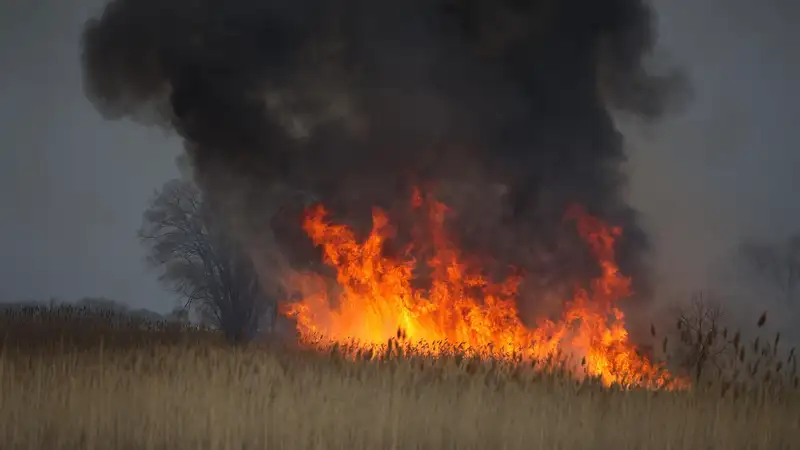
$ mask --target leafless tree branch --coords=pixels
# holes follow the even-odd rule
[[[192,308],[223,331],[229,339],[237,342],[252,338],[271,305],[260,286],[252,261],[215,221],[203,202],[201,192],[189,181],[176,179],[168,182],[156,193],[148,209],[144,212],[139,237],[148,250],[148,262],[161,270],[160,281],[186,299],[187,307]]]

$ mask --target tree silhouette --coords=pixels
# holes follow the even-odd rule
[[[150,205],[143,215],[143,223],[138,236],[148,250],[148,260],[152,265],[161,269],[159,280],[186,299],[186,307],[199,314],[204,322],[221,330],[230,341],[237,342],[246,341],[254,337],[264,319],[275,307],[274,301],[266,297],[260,285],[252,261],[218,223],[204,203],[199,189],[190,180],[176,179],[167,182],[155,195]]]

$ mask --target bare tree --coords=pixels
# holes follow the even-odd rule
[[[739,248],[740,255],[747,269],[769,288],[775,290],[779,298],[786,306],[796,306],[797,298],[800,293],[800,234],[796,234],[783,241],[775,243],[758,242],[753,240],[745,241]]]
[[[200,314],[203,319],[222,330],[229,341],[240,342],[251,339],[259,329],[262,321],[275,307],[274,302],[267,298],[259,283],[252,261],[230,236],[226,235],[204,203],[199,189],[189,180],[177,179],[168,182],[158,191],[143,216],[143,224],[139,234],[141,241],[149,249],[148,261],[162,270],[159,280],[186,299],[186,307]]]
[[[706,293],[700,292],[694,294],[686,306],[679,309],[677,327],[680,346],[677,356],[679,364],[685,369],[690,370],[696,379],[700,379],[705,370],[710,366],[715,368],[720,372],[726,369],[726,365],[736,356],[735,349],[738,344],[739,336],[728,336],[728,331],[723,324],[724,314],[720,303]]]

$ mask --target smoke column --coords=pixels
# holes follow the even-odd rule
[[[609,111],[623,111],[654,121],[667,112],[683,79],[677,71],[654,76],[646,71],[642,60],[655,48],[654,15],[645,0],[112,0],[102,14],[85,25],[82,53],[86,95],[107,118],[129,118],[174,129],[183,137],[201,188],[220,214],[234,221],[245,242],[273,232],[293,265],[308,260],[305,246],[290,235],[301,230],[294,214],[289,221],[272,220],[276,197],[292,212],[299,206],[286,192],[305,192],[356,226],[369,226],[370,207],[377,205],[392,210],[407,201],[411,182],[435,185],[455,210],[454,229],[464,248],[493,259],[501,267],[512,264],[528,271],[528,292],[552,292],[594,271],[573,228],[561,220],[568,204],[575,202],[626,230],[619,249],[619,260],[641,297],[648,295],[648,238],[624,197],[624,145]]]

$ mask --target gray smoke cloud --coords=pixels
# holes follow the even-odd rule
[[[678,70],[653,74],[644,66],[656,43],[653,11],[644,0],[268,0],[112,0],[102,14],[86,24],[83,40],[84,90],[98,110],[110,118],[129,118],[174,129],[183,137],[198,181],[210,202],[237,224],[248,242],[274,232],[291,264],[308,261],[307,243],[299,236],[298,204],[279,192],[304,192],[323,202],[335,213],[361,230],[368,225],[372,205],[396,211],[407,203],[410,184],[434,185],[455,210],[454,231],[468,251],[495,260],[499,268],[512,264],[529,272],[528,290],[551,290],[584,278],[593,269],[573,228],[561,220],[568,204],[580,203],[590,212],[625,228],[619,249],[620,266],[635,279],[634,287],[643,298],[649,294],[648,240],[634,209],[625,201],[624,143],[612,120],[611,110],[633,114],[652,122],[668,112],[687,84]],[[285,200],[285,213],[272,220],[276,195]]]

